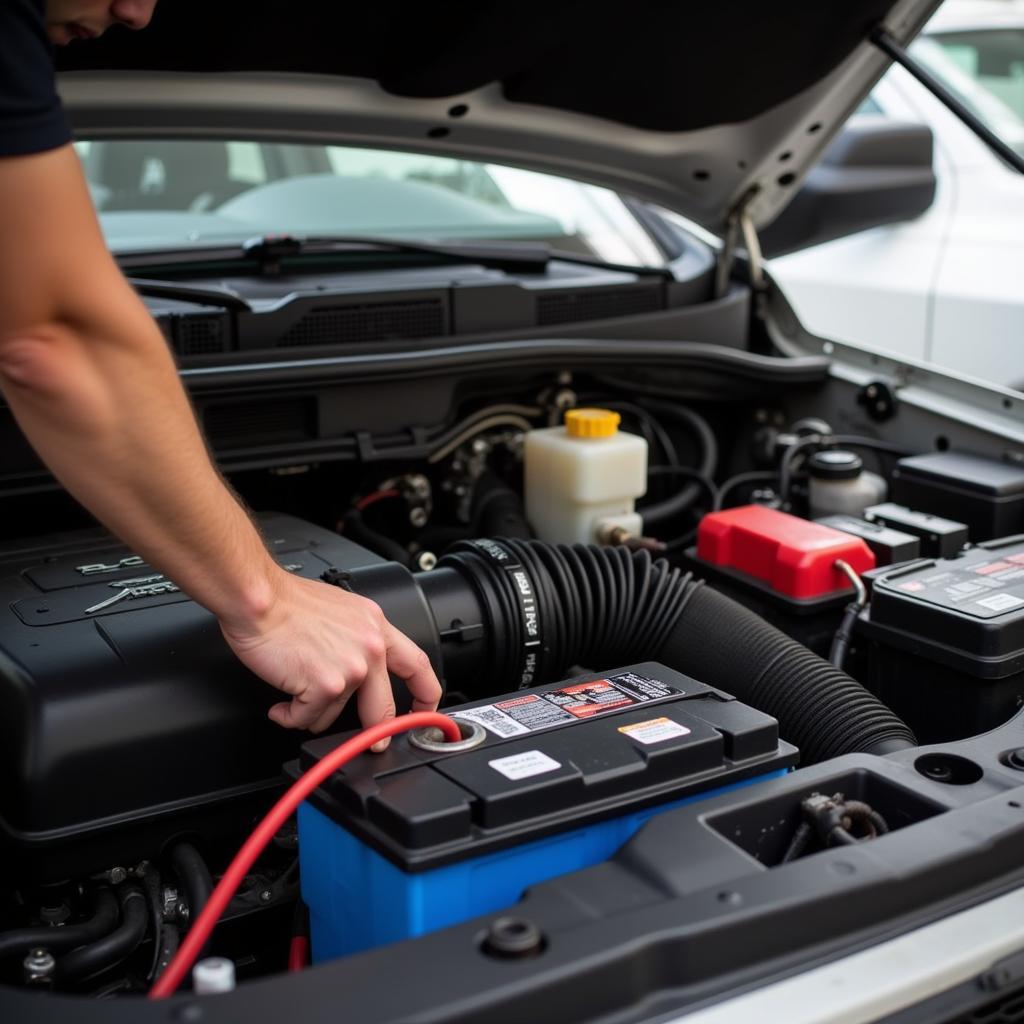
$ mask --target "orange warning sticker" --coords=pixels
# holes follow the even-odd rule
[[[666,717],[661,717],[642,722],[621,726],[618,731],[646,745],[658,743],[673,738],[689,735],[690,729]]]

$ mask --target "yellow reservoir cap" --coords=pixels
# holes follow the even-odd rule
[[[614,436],[621,421],[620,415],[616,412],[610,410],[598,408],[575,408],[567,411],[565,415],[565,426],[569,436],[579,438],[602,438]]]

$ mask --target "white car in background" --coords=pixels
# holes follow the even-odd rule
[[[1019,390],[1024,389],[1024,177],[1011,168],[901,66],[893,66],[851,120],[851,129],[885,121],[926,124],[933,133],[937,192],[932,208],[913,221],[875,228],[778,257],[771,262],[771,271],[807,327],[817,334]],[[939,11],[909,51],[1012,148],[1024,153],[1024,2],[1018,0],[952,0]]]

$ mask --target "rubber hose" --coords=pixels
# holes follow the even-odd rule
[[[169,861],[180,881],[189,910],[189,919],[194,921],[203,910],[213,890],[212,878],[208,867],[196,848],[188,842],[178,842],[169,850]]]
[[[509,487],[494,473],[486,472],[481,475],[474,488],[471,514],[474,536],[495,536],[528,539],[532,536],[520,495]]]
[[[729,693],[778,719],[783,736],[800,748],[803,763],[811,763],[857,751],[883,754],[916,745],[912,731],[891,711],[857,681],[784,634],[741,605],[710,588],[703,588],[695,597],[656,657],[670,666]]]
[[[94,942],[71,951],[57,961],[57,980],[63,984],[84,980],[123,961],[137,949],[145,937],[149,914],[147,898],[141,889],[135,886],[123,886],[118,895],[121,912],[121,923],[113,932]]]
[[[399,543],[367,526],[358,510],[352,509],[347,512],[343,519],[343,530],[345,537],[398,564],[409,567],[410,559],[408,551]]]
[[[718,458],[718,448],[715,436],[706,420],[688,408],[666,401],[645,399],[644,408],[684,423],[697,438],[702,458],[697,469],[704,477],[713,478],[717,468]],[[703,492],[699,484],[689,483],[668,499],[638,509],[642,519],[645,532],[690,508]]]
[[[60,927],[45,926],[24,928],[0,933],[0,959],[11,956],[27,954],[32,948],[41,947],[53,953],[65,951],[91,942],[109,933],[116,927],[118,920],[118,902],[111,890],[105,886],[96,890],[92,916],[84,922]]]
[[[528,650],[515,577],[519,565],[532,582],[540,624],[539,662],[529,670],[537,680],[558,679],[572,665],[611,666],[653,659],[724,691],[778,719],[782,736],[799,747],[805,764],[857,751],[881,754],[916,745],[912,732],[897,716],[857,682],[745,608],[661,560],[653,562],[648,551],[629,552],[620,547],[568,546],[509,539],[458,544],[439,564],[456,567],[474,581],[477,594],[493,596],[486,604],[494,640],[489,667],[498,688],[512,689],[521,684],[522,651]]]

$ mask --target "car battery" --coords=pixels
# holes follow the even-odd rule
[[[795,639],[820,654],[827,654],[844,609],[854,595],[848,577],[835,565],[838,560],[846,561],[858,574],[874,568],[877,561],[864,538],[760,505],[748,505],[708,514],[699,524],[697,545],[686,552],[688,565],[694,572]]]
[[[954,559],[923,560],[874,574],[871,603],[858,624],[858,632],[869,640],[867,685],[889,706],[912,722],[921,743],[940,742],[982,733],[1003,723],[1024,704],[1024,534],[975,546]]]
[[[937,515],[964,522],[973,541],[983,541],[1015,534],[1024,530],[1024,466],[969,453],[953,452],[935,452],[900,459],[892,473],[893,501]]]
[[[397,735],[383,754],[364,754],[333,775],[298,809],[302,896],[310,912],[313,957],[317,962],[422,934],[513,905],[530,885],[609,859],[650,817],[690,801],[784,772],[797,761],[797,749],[779,740],[776,720],[714,689],[656,663],[644,663],[445,710],[476,734],[477,746],[452,753],[414,733]],[[313,765],[346,738],[336,736],[307,741],[300,760],[287,768],[292,775]]]

